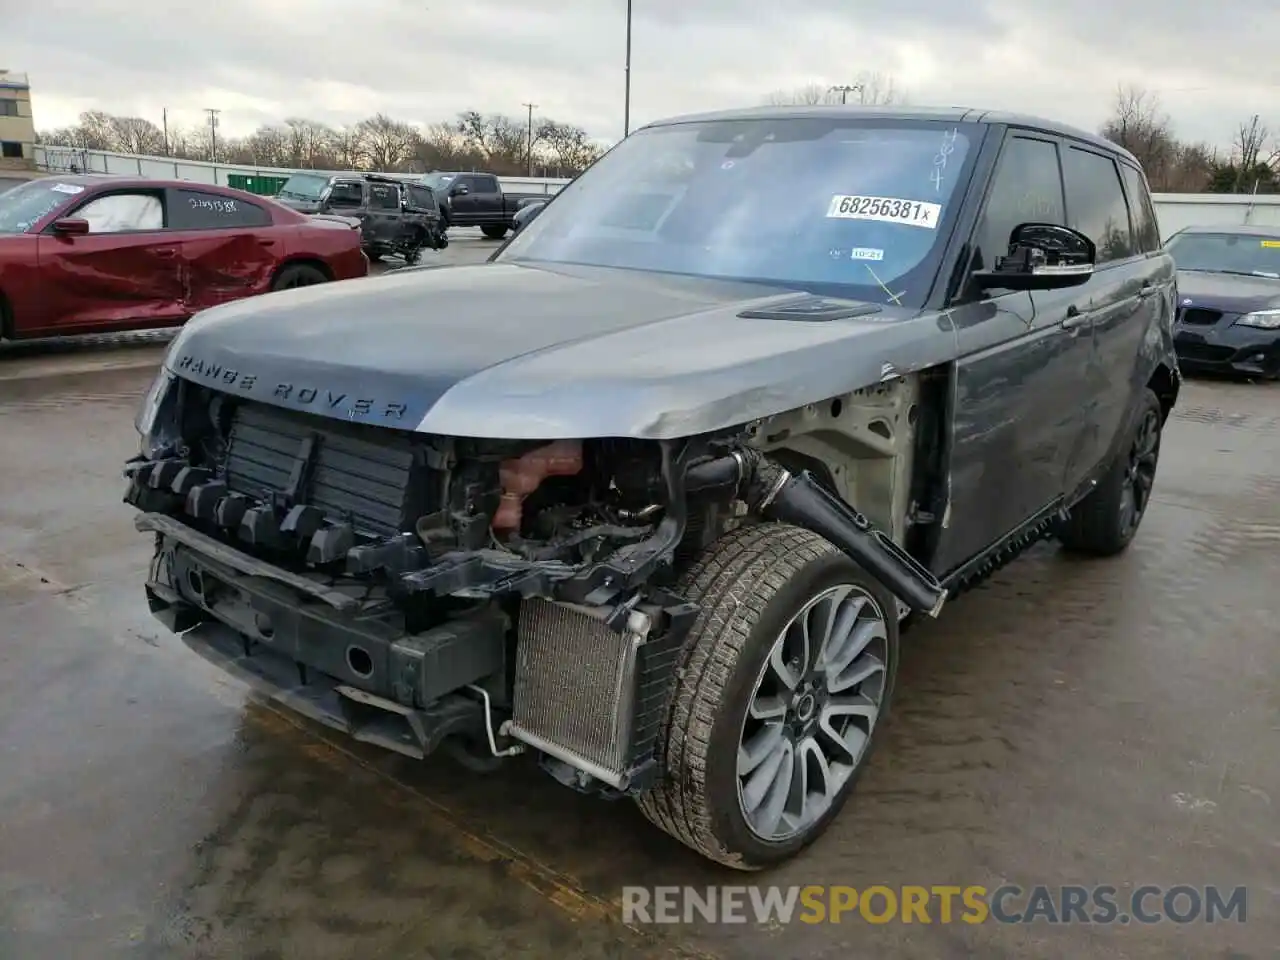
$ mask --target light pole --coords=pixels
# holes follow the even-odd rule
[[[534,174],[532,150],[533,142],[533,125],[532,123],[533,111],[537,104],[529,103],[524,103],[528,110],[527,147],[527,156],[528,176],[532,178]]]
[[[861,83],[852,85],[838,85],[830,87],[828,92],[839,92],[841,95],[841,104],[846,106],[848,93],[857,92],[861,93],[863,89],[863,85]]]
[[[211,140],[210,160],[216,163],[217,157],[216,149],[217,145],[216,135],[217,121],[217,116],[221,112],[219,109],[207,108],[206,111],[209,115],[209,120]]]
[[[632,0],[626,0],[626,33],[625,68],[624,119],[624,138],[629,135],[630,120],[631,74],[632,26]]]

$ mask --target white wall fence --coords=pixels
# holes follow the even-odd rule
[[[37,168],[52,173],[98,173],[186,180],[209,184],[228,185],[228,176],[269,177],[286,177],[297,171],[291,169],[220,164],[200,161],[138,155],[37,144],[34,157]],[[504,188],[514,193],[553,194],[570,181],[562,178],[504,177],[499,178]],[[403,179],[417,179],[421,174],[392,174]],[[321,171],[340,174],[347,171]]]
[[[1175,232],[1189,226],[1250,225],[1272,227],[1280,227],[1280,195],[1182,194],[1155,194],[1154,199],[1162,235],[1166,239]]]
[[[62,147],[35,145],[35,161],[38,168],[52,173],[91,172],[190,180],[197,182],[227,185],[229,176],[285,177],[296,171],[280,168],[239,166]],[[1156,194],[1154,198],[1162,234],[1165,238],[1185,227],[1195,225],[1239,225],[1280,226],[1280,196],[1270,195],[1176,194]],[[553,194],[570,181],[558,178],[501,177],[504,188],[512,192]],[[418,175],[399,175],[409,179]]]

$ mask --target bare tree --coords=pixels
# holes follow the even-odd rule
[[[290,137],[288,131],[278,126],[262,126],[244,140],[242,152],[250,155],[253,165],[276,167],[287,165],[290,158]]]
[[[548,120],[540,124],[535,134],[535,142],[543,145],[546,157],[559,173],[572,175],[591,165],[603,152],[601,146],[589,138],[585,130],[575,126]]]
[[[393,171],[400,167],[413,156],[417,133],[411,125],[394,120],[380,113],[358,124],[365,160],[372,169],[382,171]]]
[[[1159,189],[1168,182],[1177,150],[1177,145],[1169,116],[1163,111],[1158,95],[1136,86],[1120,85],[1114,96],[1112,113],[1100,130],[1101,135],[1132,153],[1143,166],[1154,188]]]
[[[331,147],[333,135],[332,129],[324,124],[303,118],[289,118],[284,121],[289,147],[290,166],[311,169],[324,169],[332,164]]]
[[[116,148],[121,152],[145,155],[157,155],[162,153],[165,145],[164,134],[154,123],[142,117],[108,117],[107,128]]]
[[[253,166],[304,169],[374,169],[379,170],[484,169],[502,175],[518,175],[528,170],[528,129],[526,119],[466,111],[454,123],[439,123],[425,130],[382,114],[339,130],[306,118],[290,118],[278,125],[264,125],[243,138],[218,136],[219,154],[226,162]],[[161,153],[165,135],[145,118],[114,116],[98,111],[82,114],[74,126],[38,133],[39,143],[79,150],[110,150],[133,153]],[[575,125],[546,120],[534,129],[534,166],[563,175],[577,175],[606,149]],[[175,158],[204,160],[210,153],[210,129],[203,123],[188,127],[172,126],[169,131],[170,152]]]

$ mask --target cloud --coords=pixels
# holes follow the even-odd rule
[[[224,135],[244,134],[263,123],[301,115],[342,125],[378,111],[421,124],[445,120],[466,109],[522,115],[527,102],[537,103],[536,114],[579,124],[596,136],[613,139],[622,133],[626,0],[363,0],[232,0],[195,4],[162,0],[42,0],[5,13],[5,67],[30,72],[37,123],[44,128],[65,125],[86,108],[158,118],[166,107],[172,123],[198,124],[206,107],[219,108]],[[813,0],[792,4],[754,0],[633,0],[632,126],[667,115],[759,103],[770,91],[812,83],[843,84],[865,70],[891,74],[915,103],[961,104],[1036,113],[1094,130],[1107,114],[1117,83],[1129,81],[1159,92],[1181,135],[1227,145],[1237,120],[1272,109],[1280,77],[1268,38],[1280,35],[1280,11],[1242,0],[1219,0],[1212,8],[1134,0],[1122,6],[1111,0],[970,0],[969,4],[934,0]]]

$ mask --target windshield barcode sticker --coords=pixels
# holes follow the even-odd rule
[[[837,195],[832,198],[826,216],[830,218],[865,220],[896,223],[932,229],[937,229],[942,210],[942,204],[916,201],[903,198]]]

